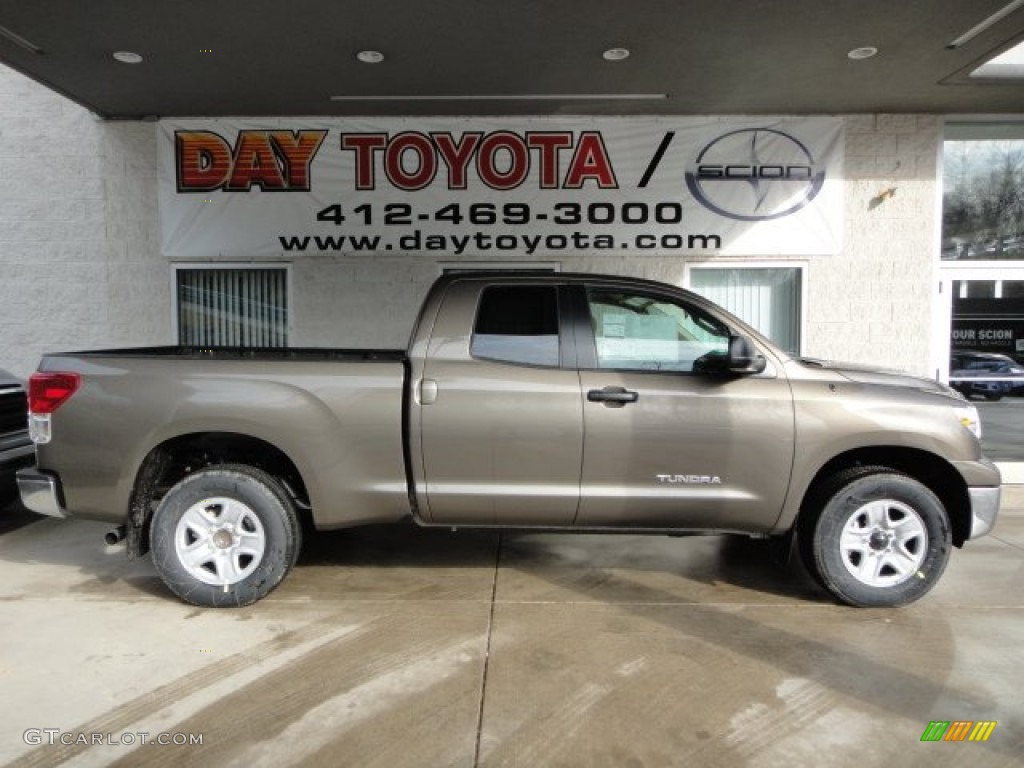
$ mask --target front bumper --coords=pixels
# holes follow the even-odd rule
[[[971,507],[971,527],[968,539],[975,539],[987,534],[993,529],[998,514],[1001,498],[1001,486],[991,487],[968,488]]]
[[[991,531],[995,524],[1001,500],[1002,480],[1000,471],[996,464],[987,458],[983,457],[977,461],[953,462],[954,466],[966,483],[970,508],[970,526],[966,533],[965,540],[975,539],[985,535]]]
[[[23,505],[30,510],[44,515],[61,518],[70,516],[63,504],[63,494],[59,478],[35,468],[21,469],[17,474],[17,482]]]

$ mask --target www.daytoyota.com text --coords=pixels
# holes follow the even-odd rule
[[[585,206],[571,201],[537,208],[524,203],[491,204],[480,203],[464,206],[454,202],[428,211],[417,211],[410,204],[396,203],[377,206],[362,204],[346,210],[341,204],[328,205],[316,214],[317,221],[338,226],[370,227],[405,228],[405,233],[393,238],[375,234],[291,234],[278,236],[281,248],[286,251],[430,251],[463,253],[470,249],[478,251],[523,251],[529,255],[539,251],[595,250],[715,250],[721,247],[720,236],[664,230],[682,223],[683,209],[680,203],[592,203]],[[523,234],[477,230],[470,234],[447,234],[411,228],[419,222],[457,227],[467,224],[473,227],[518,227],[543,222],[564,227],[564,231]],[[631,235],[585,232],[568,229],[577,226],[600,227],[641,227],[641,233]],[[652,225],[661,230],[658,234],[643,230],[643,225]]]

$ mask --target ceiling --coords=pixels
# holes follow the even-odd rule
[[[193,116],[316,115],[777,114],[906,112],[993,114],[1024,114],[1024,79],[980,81],[967,76],[978,65],[1024,39],[1024,2],[1005,0],[471,0],[292,0],[0,0],[0,60],[104,117],[126,119]],[[1018,6],[962,46],[949,50],[948,44],[1009,4]],[[362,49],[383,52],[383,62],[366,65],[355,58]],[[879,49],[871,59],[851,60],[847,52],[867,45]],[[141,54],[142,63],[124,65],[112,57],[118,50]],[[630,50],[627,59],[607,62],[601,54],[612,47]]]

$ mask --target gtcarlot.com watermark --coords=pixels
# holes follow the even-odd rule
[[[64,731],[54,728],[30,728],[23,732],[23,743],[32,746],[46,745],[83,746],[137,746],[144,745],[201,746],[203,742],[203,733],[171,733],[126,732],[114,733]]]

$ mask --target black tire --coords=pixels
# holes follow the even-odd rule
[[[991,402],[997,402],[1001,400],[1003,396],[1002,394],[985,394],[984,397],[985,400]]]
[[[915,479],[884,467],[863,467],[839,473],[819,487],[808,500],[802,512],[798,536],[799,548],[804,564],[820,585],[845,604],[866,607],[887,607],[907,604],[920,598],[934,586],[944,571],[951,551],[951,528],[946,510],[934,493]]]
[[[150,528],[150,543],[157,572],[171,591],[189,604],[211,607],[245,606],[263,598],[277,587],[296,562],[301,544],[301,529],[293,503],[280,484],[266,472],[247,465],[223,465],[197,471],[176,484],[162,499],[153,516]]]

